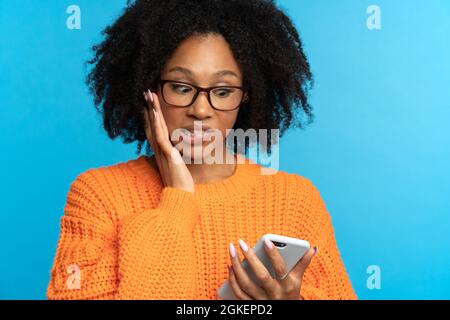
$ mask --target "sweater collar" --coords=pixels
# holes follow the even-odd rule
[[[255,185],[257,184],[258,178],[261,174],[261,166],[244,156],[237,154],[237,165],[233,175],[219,181],[203,184],[195,184],[195,197],[201,200],[212,199],[227,199],[243,195]],[[146,184],[158,184],[162,190],[163,186],[159,173],[147,162],[146,156],[142,155],[127,162],[133,168],[139,179],[143,179]]]

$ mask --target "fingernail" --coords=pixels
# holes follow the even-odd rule
[[[272,249],[273,248],[273,244],[270,240],[266,238],[265,241],[265,243],[268,249]]]
[[[149,90],[148,90],[151,102],[153,103],[154,101],[152,92]]]
[[[231,243],[230,242],[229,249],[230,253],[233,258],[236,256],[236,251],[234,245]]]
[[[315,250],[314,255],[316,255],[318,251],[318,246],[315,246],[314,249]]]
[[[147,97],[144,91],[143,93],[144,98],[147,102]]]
[[[247,252],[248,251],[248,247],[246,243],[241,239],[238,240],[240,247],[241,247],[243,251]]]

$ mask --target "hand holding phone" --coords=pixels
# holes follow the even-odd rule
[[[275,246],[284,261],[286,268],[286,273],[276,279],[284,279],[286,276],[296,264],[310,249],[310,245],[308,241],[274,234],[264,234],[259,240],[253,249],[256,256],[262,263],[273,278],[277,277],[271,261],[264,248],[265,239],[270,240]],[[233,300],[237,299],[229,282],[227,279],[217,291],[218,297],[228,300]],[[254,273],[246,258],[241,264],[248,276],[256,285],[260,286],[261,284]]]

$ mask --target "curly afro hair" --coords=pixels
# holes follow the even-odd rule
[[[223,36],[228,43],[243,74],[243,85],[247,90],[250,100],[240,109],[233,129],[279,129],[279,137],[291,126],[304,128],[304,116],[308,125],[313,120],[312,109],[308,101],[308,90],[314,85],[308,61],[303,50],[300,37],[290,18],[275,5],[273,0],[129,0],[124,11],[112,25],[106,27],[102,32],[105,37],[101,43],[93,46],[93,58],[86,62],[94,66],[86,78],[86,82],[93,97],[96,110],[102,114],[104,128],[112,140],[120,135],[124,143],[138,142],[136,154],[141,154],[142,146],[146,143],[146,154],[150,154],[151,148],[146,138],[143,111],[146,104],[142,92],[149,88],[154,88],[167,59],[183,40],[193,35],[219,34]],[[271,152],[271,141],[267,150]],[[248,152],[248,144],[244,149]]]

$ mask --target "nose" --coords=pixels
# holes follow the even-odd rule
[[[200,119],[211,117],[214,111],[213,107],[210,104],[208,98],[208,93],[206,92],[200,92],[197,97],[193,104],[188,108],[188,114],[197,118]]]

